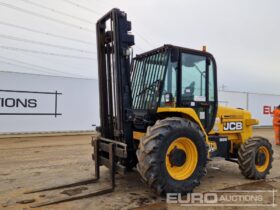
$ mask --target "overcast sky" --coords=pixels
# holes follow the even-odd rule
[[[132,26],[136,41],[135,52],[140,53],[165,44],[172,44],[195,49],[202,49],[203,44],[207,46],[207,50],[215,56],[218,66],[218,84],[226,90],[244,91],[280,94],[280,55],[279,51],[280,45],[280,1],[274,0],[267,1],[263,0],[171,0],[71,0],[0,0],[0,70],[76,77],[97,78],[95,23],[99,17],[113,7],[117,7],[127,12],[128,19],[132,21]]]

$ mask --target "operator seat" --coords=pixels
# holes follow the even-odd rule
[[[184,93],[182,95],[182,100],[185,101],[183,100],[188,101],[193,101],[194,99],[195,82],[196,81],[192,81],[189,86],[188,86],[184,89]]]

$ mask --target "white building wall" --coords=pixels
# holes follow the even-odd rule
[[[272,123],[273,117],[272,113],[275,107],[277,107],[280,103],[280,95],[272,95],[264,94],[250,93],[249,95],[249,99],[248,110],[251,111],[252,115],[253,116],[260,120],[260,125],[267,126],[272,126]]]
[[[247,97],[248,97],[247,93],[241,92],[223,91],[219,91],[218,95],[219,103],[220,104],[225,106],[229,106],[231,107],[247,109]]]
[[[17,73],[10,73],[0,72],[0,100],[0,133],[34,132],[54,131],[79,131],[92,130],[94,129],[93,124],[99,124],[99,110],[98,87],[97,80],[87,79],[82,79],[59,77],[37,75]],[[31,104],[27,104],[25,108],[22,104],[15,104],[17,99],[25,103],[25,101],[31,99]],[[57,116],[55,116],[55,92],[62,93],[57,95]],[[29,92],[8,92],[5,90],[18,91],[31,91]],[[34,99],[36,102],[36,107],[34,107]],[[32,93],[34,92],[41,92],[39,93]]]

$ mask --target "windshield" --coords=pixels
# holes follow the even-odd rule
[[[161,86],[162,86],[167,64],[168,56],[168,52],[161,52],[153,55],[138,58],[136,57],[133,62],[133,66],[131,72],[131,79],[132,101],[133,99],[132,107],[133,109],[144,110],[150,109],[151,110],[156,109],[159,99]]]

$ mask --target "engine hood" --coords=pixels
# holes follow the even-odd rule
[[[230,132],[233,133],[237,133],[244,132],[244,130],[249,129],[254,125],[260,124],[259,123],[258,119],[253,119],[250,112],[247,110],[236,108],[222,106],[218,106],[218,109],[214,126],[210,133],[226,133]]]

